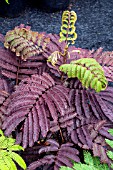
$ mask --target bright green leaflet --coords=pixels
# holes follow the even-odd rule
[[[8,5],[9,3],[9,1],[7,0],[5,0]]]
[[[105,139],[106,143],[113,149],[113,140]],[[109,158],[110,159],[113,161],[113,151],[109,151],[108,149],[107,154],[107,155]],[[109,129],[108,131],[113,137],[113,129]],[[111,162],[111,167],[113,170],[113,164]]]
[[[22,146],[18,145],[15,144],[15,139],[12,139],[14,138],[4,136],[3,132],[0,128],[0,170],[17,170],[17,168],[15,164],[15,162],[18,163],[19,166],[21,166],[21,168],[25,170],[27,168],[25,163],[21,156],[14,152],[15,151],[25,150],[24,149]]]
[[[77,77],[80,81],[84,87],[89,88],[89,87],[93,89],[97,92],[100,92],[101,90],[105,90],[107,86],[108,83],[106,78],[104,74],[103,68],[101,66],[95,59],[91,58],[83,58],[81,59],[75,60],[73,61],[69,64],[64,64],[59,67],[60,71],[61,71],[67,74],[68,78],[75,78]]]

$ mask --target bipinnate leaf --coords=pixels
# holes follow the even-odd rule
[[[16,129],[18,125],[22,122],[21,127],[22,125],[22,139],[23,147],[26,148],[28,144],[31,148],[32,147],[34,143],[38,140],[40,132],[43,137],[46,137],[47,134],[50,129],[50,120],[52,120],[57,123],[58,123],[59,119],[60,116],[64,116],[68,110],[69,105],[68,100],[68,90],[65,86],[57,85],[50,75],[46,73],[43,73],[43,75],[32,75],[32,77],[31,78],[23,79],[19,85],[16,89],[16,90],[10,97],[10,102],[7,109],[7,118],[4,122],[3,125],[3,129],[5,129],[5,133],[6,135],[10,135],[12,131]]]
[[[72,131],[71,136],[72,141],[77,145],[82,148],[85,149],[91,149],[93,151],[93,155],[96,156],[100,157],[101,162],[110,164],[110,160],[107,155],[107,149],[108,147],[106,143],[105,142],[105,137],[107,137],[109,139],[113,139],[112,136],[107,134],[107,129],[108,129],[110,125],[106,126],[105,122],[102,121],[98,122],[96,121],[94,124],[94,120],[89,119],[89,123],[88,121],[82,121],[78,122],[77,120],[76,128],[76,129]],[[79,128],[77,128],[78,125]]]
[[[22,169],[26,169],[26,165],[22,157],[16,153],[12,151],[17,151],[24,150],[24,148],[19,145],[15,145],[15,139],[12,139],[14,138],[4,136],[3,132],[4,131],[0,130],[0,136],[1,134],[0,139],[0,170],[17,170],[17,168],[14,162],[14,161],[18,163],[22,168]]]
[[[20,56],[22,60],[26,61],[27,59],[28,58],[41,53],[45,50],[46,46],[49,41],[49,38],[44,35],[43,32],[41,35],[41,33],[39,34],[38,32],[34,32],[30,30],[30,27],[26,26],[25,28],[23,24],[19,25],[21,26],[15,27],[15,29],[14,30],[8,31],[5,37],[5,41],[4,45],[6,48],[11,50],[12,51],[16,53],[16,56]]]
[[[49,155],[45,156],[43,157],[41,162],[39,161],[41,160],[38,160],[32,163],[28,168],[29,170],[33,168],[33,169],[42,165],[44,160],[46,160],[46,157],[48,156],[53,158],[55,159],[51,162],[53,163],[54,161],[54,170],[59,170],[60,167],[64,165],[69,166],[67,167],[72,167],[73,163],[72,165],[72,160],[77,161],[75,162],[79,162],[80,160],[78,156],[79,152],[76,148],[74,148],[72,143],[66,143],[61,145],[61,146],[55,141],[51,139],[52,140],[48,140],[47,143],[51,144],[49,146],[45,146],[40,149],[39,152],[40,154],[44,153],[48,154],[49,152]],[[44,163],[46,164],[50,164],[47,159],[46,163],[45,161]],[[56,152],[56,153],[54,156],[52,152]],[[40,163],[42,162],[42,164]]]
[[[8,83],[4,78],[0,78],[0,129],[2,126],[2,124],[5,118],[6,110],[7,107],[6,104],[7,106],[6,101],[10,94],[11,88],[9,83],[8,85]]]
[[[60,71],[64,71],[62,72],[67,73],[68,77],[69,78],[73,78],[77,77],[81,82],[84,87],[89,88],[89,87],[93,89],[95,89],[96,92],[100,92],[101,90],[105,90],[107,86],[107,81],[102,68],[99,64],[100,63],[97,63],[95,59],[87,58],[83,58],[85,59],[81,59],[73,61],[69,64],[64,64],[59,67]]]
[[[113,109],[113,98],[112,94],[113,90],[113,87],[106,87],[108,88],[104,91],[99,92],[101,93],[96,93],[93,91],[84,89],[81,84],[80,82],[76,81],[73,82],[75,83],[71,82],[69,87],[72,88],[69,93],[69,100],[70,106],[75,108],[75,112],[81,117],[81,116],[85,118],[87,120],[91,118],[99,120],[103,120],[103,119],[110,123],[112,123],[113,121],[113,113],[112,115]],[[111,135],[105,130],[104,132],[104,129],[101,129],[101,134],[104,135],[104,134],[110,137]],[[71,85],[72,83],[72,87]]]
[[[46,62],[45,64],[45,59],[43,55],[39,55],[28,58],[27,61],[20,60],[20,58],[16,57],[16,55],[10,51],[3,48],[0,48],[0,68],[2,68],[1,73],[4,76],[8,78],[11,78],[17,80],[21,80],[25,78],[29,77],[33,74],[42,74],[44,70],[45,71],[48,71],[48,68]]]
[[[38,54],[34,56],[29,57],[26,61],[21,60],[21,58],[16,56],[16,54],[11,52],[10,49],[8,50],[4,48],[0,48],[0,62],[1,74],[6,77],[9,78],[15,79],[17,82],[17,80],[21,80],[25,78],[29,77],[34,74],[40,74],[40,76],[43,72],[47,72],[51,69],[47,66],[47,62],[48,56],[49,56],[55,51],[61,51],[61,45],[63,49],[63,47],[65,43],[59,43],[59,37],[58,35],[48,34],[47,37],[49,37],[50,41],[47,45],[44,52],[40,54]]]

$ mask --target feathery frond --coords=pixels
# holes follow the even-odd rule
[[[80,59],[75,61],[73,61],[69,64],[65,64],[61,65],[59,69],[65,73],[67,73],[68,77],[69,78],[73,78],[77,77],[81,82],[83,86],[87,88],[90,87],[93,89],[95,89],[96,92],[100,92],[101,90],[105,90],[107,86],[107,81],[105,75],[104,77],[104,72],[102,68],[99,64],[100,63],[97,63],[95,59],[88,58],[90,59],[85,58],[84,59]]]
[[[64,165],[71,167],[73,166],[71,165],[73,165],[71,160],[73,160],[77,162],[81,161],[80,160],[78,156],[79,153],[77,149],[74,148],[72,143],[61,144],[63,145],[59,146],[59,144],[57,142],[51,139],[46,141],[50,144],[48,146],[42,147],[39,151],[40,155],[41,154],[45,152],[50,154],[48,155],[43,157],[42,160],[38,160],[32,163],[28,168],[28,170],[33,170],[38,167],[42,165],[43,165],[43,161],[45,165],[46,164],[50,164],[54,162],[54,168],[55,170],[59,170],[60,167]],[[51,159],[51,160],[49,163],[46,157],[50,157]],[[50,152],[56,152],[56,154],[54,155]],[[46,159],[46,161],[44,160]]]
[[[65,115],[67,113],[65,113],[69,106],[68,101],[68,90],[66,87],[59,85],[55,84],[55,82],[49,74],[45,73],[42,74],[44,75],[32,75],[32,77],[31,78],[23,79],[19,85],[20,86],[17,86],[16,90],[9,98],[10,101],[8,105],[7,114],[7,118],[3,125],[3,129],[5,129],[5,133],[6,135],[10,135],[13,130],[15,130],[18,125],[22,122],[22,132],[23,138],[21,142],[23,143],[23,147],[26,148],[28,144],[31,148],[35,142],[37,141],[39,137],[39,132],[45,138],[47,134],[50,129],[50,120],[52,120],[57,123],[59,118],[60,117]]]

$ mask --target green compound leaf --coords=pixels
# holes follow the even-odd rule
[[[104,74],[104,72],[102,68],[96,60],[92,58],[84,58],[77,60],[73,61],[69,64],[64,64],[59,67],[60,71],[65,72],[63,73],[67,73],[68,77],[69,78],[73,78],[77,77],[81,82],[84,87],[89,88],[89,87],[93,89],[95,89],[96,92],[100,92],[101,90],[105,90],[107,86],[108,83],[106,78]]]
[[[24,161],[21,157],[21,155],[20,157],[17,153],[11,152],[10,155],[11,158],[18,163],[18,165],[24,169],[25,170],[26,169],[26,165]]]
[[[24,150],[24,148],[19,145],[15,145],[15,139],[14,139],[10,137],[9,138],[4,136],[3,132],[2,131],[1,129],[0,131],[0,135],[1,133],[0,140],[0,170],[17,170],[16,166],[14,162],[14,161],[18,163],[23,169],[26,169],[26,165],[23,159],[16,153],[12,152],[13,151],[17,151]]]

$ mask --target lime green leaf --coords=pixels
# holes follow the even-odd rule
[[[11,151],[10,156],[14,161],[18,163],[18,165],[24,169],[25,170],[26,169],[26,165],[24,161],[21,157],[22,156],[20,156],[16,153],[12,152]]]
[[[93,160],[93,159],[90,152],[84,151],[84,162],[89,165],[94,165]]]
[[[15,163],[14,164],[13,160],[19,164],[23,169],[26,169],[26,165],[23,159],[16,153],[15,153],[11,151],[15,151],[24,150],[24,148],[19,145],[15,145],[15,139],[14,139],[10,137],[5,137],[2,131],[0,131],[1,134],[0,139],[0,170],[17,170]]]
[[[113,148],[113,141],[108,139],[105,139],[106,143],[112,148]]]
[[[100,166],[102,170],[110,170],[107,164],[101,164]]]
[[[5,136],[1,136],[0,139],[0,147],[1,149],[4,144],[5,141],[6,143],[6,139]]]
[[[78,163],[74,163],[74,164],[73,168],[77,170],[100,170],[92,166],[84,164]]]
[[[2,158],[5,163],[9,169],[10,170],[17,170],[17,169],[15,164],[9,156],[5,156]]]
[[[81,82],[84,87],[89,88],[89,87],[93,89],[97,92],[100,92],[101,90],[105,90],[105,87],[106,89],[108,83],[106,77],[105,77],[103,69],[95,59],[89,58],[84,58],[77,60],[73,61],[69,64],[64,64],[59,67],[60,71],[65,72],[63,73],[67,73],[68,77],[68,78],[72,78],[77,77]]]
[[[9,170],[9,168],[5,163],[3,159],[1,160],[0,161],[0,170]]]
[[[92,157],[93,159],[93,163],[96,168],[98,168],[100,165],[100,159],[97,157]]]
[[[113,164],[110,165],[113,170]]]
[[[24,148],[22,146],[18,145],[14,145],[8,148],[10,151],[16,151],[23,150],[24,152]]]
[[[59,168],[61,169],[59,170],[73,170],[73,169],[65,166],[63,166]]]
[[[113,160],[113,152],[111,151],[107,151],[107,155],[109,158]]]
[[[108,131],[113,137],[113,129],[109,129]]]
[[[0,128],[0,136],[4,136],[3,132]]]

